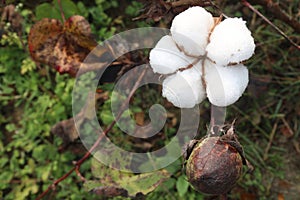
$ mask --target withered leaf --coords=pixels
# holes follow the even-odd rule
[[[94,176],[93,180],[87,180],[84,184],[85,189],[105,198],[119,196],[135,198],[145,195],[151,192],[156,189],[159,185],[170,177],[170,173],[163,169],[157,171],[144,173],[140,174],[136,174],[129,172],[123,172],[113,168],[107,166],[101,162],[96,159],[98,152],[96,154],[92,160],[91,166],[93,176]],[[122,165],[126,164],[130,164],[131,160],[122,160],[123,157],[114,152],[118,158],[116,159],[116,163],[120,163]],[[112,159],[117,158],[113,156]]]
[[[128,193],[125,189],[113,186],[102,186],[95,188],[92,190],[91,191],[96,194],[100,196],[103,196],[108,198],[115,197],[119,196],[128,197]]]
[[[32,26],[29,34],[28,41],[29,49],[32,59],[37,62],[47,64],[56,69],[60,73],[67,73],[73,76],[75,76],[81,64],[89,53],[93,49],[98,45],[92,36],[90,26],[88,22],[84,17],[77,15],[70,17],[63,25],[59,20],[46,18],[42,19]],[[100,56],[109,50],[104,47],[102,48],[97,48],[97,56]]]

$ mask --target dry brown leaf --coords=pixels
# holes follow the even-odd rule
[[[89,53],[98,45],[92,36],[90,26],[88,22],[84,17],[77,15],[70,17],[63,25],[59,20],[46,18],[42,19],[32,26],[29,34],[28,41],[29,49],[32,59],[37,62],[47,64],[56,69],[60,73],[67,73],[74,77],[78,71],[81,64]],[[108,51],[106,47],[100,48],[98,47],[96,53],[99,57]]]

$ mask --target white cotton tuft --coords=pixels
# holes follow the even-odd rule
[[[169,74],[174,72],[180,68],[184,68],[186,67],[193,62],[194,58],[189,57],[183,54],[185,53],[181,52],[180,52],[172,38],[168,35],[166,35],[159,40],[155,47],[150,52],[149,58],[151,67],[155,73],[165,74]]]
[[[182,71],[183,72],[180,71],[173,75],[166,78],[163,82],[163,88],[162,95],[167,98],[167,100],[171,102],[174,106],[182,108],[191,108],[203,101],[203,99],[207,97],[206,96],[205,91],[202,85],[201,78],[201,66],[199,67],[193,67],[193,68]]]
[[[208,99],[212,104],[217,106],[224,107],[232,104],[236,102],[241,96],[245,90],[248,84],[249,79],[248,70],[245,66],[241,64],[234,66],[229,66],[225,67],[214,64],[207,60],[205,69],[206,73],[205,77],[207,88],[206,87],[207,95]]]
[[[210,31],[214,24],[213,16],[203,8],[198,6],[192,7],[177,15],[174,19],[171,26],[171,33],[174,40],[188,55],[200,56],[205,54],[205,49],[207,44]]]
[[[210,42],[206,48],[207,52],[207,56],[217,64],[220,65],[227,65],[231,63],[239,63],[249,58],[253,55],[255,47],[254,40],[249,30],[246,26],[246,22],[239,18],[227,18],[215,27],[210,37]]]

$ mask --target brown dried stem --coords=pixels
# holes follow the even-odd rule
[[[244,0],[242,0],[242,2],[244,5],[250,9],[259,16],[270,25],[280,34],[294,46],[299,50],[300,50],[300,45],[297,44],[293,41],[280,29],[275,25],[261,13],[251,5],[248,1]],[[272,0],[268,0],[268,2],[270,1]]]
[[[146,73],[146,69],[148,68],[145,68],[141,74],[136,82],[127,98],[122,105],[120,110],[118,114],[113,121],[106,129],[106,130],[101,133],[96,141],[90,149],[86,153],[81,159],[76,162],[75,161],[75,166],[72,168],[66,173],[61,177],[56,180],[43,192],[36,198],[36,200],[40,200],[41,199],[51,190],[55,189],[56,186],[61,182],[71,175],[74,171],[76,172],[77,170],[77,176],[81,166],[90,156],[92,152],[96,149],[98,145],[104,137],[108,135],[108,134],[121,116],[125,110],[125,108],[127,104],[133,95],[135,91],[138,87],[142,79]]]
[[[297,32],[300,33],[300,22],[296,20],[290,16],[283,12],[278,3],[275,3],[271,0],[248,0],[252,3],[257,4],[262,6],[266,9],[271,13],[273,14],[273,16],[289,25],[291,27]]]
[[[211,5],[211,1],[209,0],[201,0],[203,1],[195,0],[181,0],[172,2],[171,3],[172,8],[186,6],[209,6]]]

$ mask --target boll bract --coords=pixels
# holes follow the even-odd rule
[[[211,14],[201,7],[196,6],[190,8],[176,16],[172,22],[171,31],[171,35],[164,36],[151,51],[149,57],[151,66],[154,72],[166,75],[170,75],[163,81],[163,88],[162,95],[168,99],[174,105],[181,108],[190,108],[202,102],[207,95],[209,101],[214,105],[224,107],[235,103],[241,96],[248,84],[248,69],[240,63],[250,58],[254,53],[255,46],[253,37],[246,26],[246,22],[239,18],[228,18],[219,23],[218,20],[214,20]]]

